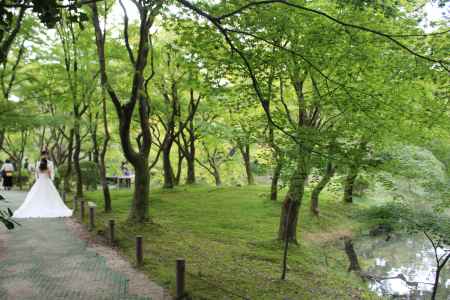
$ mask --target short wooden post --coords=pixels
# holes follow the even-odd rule
[[[90,202],[88,203],[89,207],[89,230],[92,231],[95,227],[95,212],[96,204],[92,202]]]
[[[114,245],[115,241],[115,222],[112,218],[110,221],[109,219],[109,239],[110,245]]]
[[[83,220],[84,220],[85,216],[85,202],[84,200],[80,200],[80,219]]]
[[[143,265],[143,237],[141,236],[136,236],[136,258],[137,266],[139,267]]]
[[[179,300],[184,298],[185,294],[185,260],[183,259],[177,259],[176,262],[176,299]]]

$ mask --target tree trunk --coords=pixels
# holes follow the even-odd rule
[[[148,161],[144,160],[140,165],[135,166],[135,186],[133,199],[132,206],[130,212],[129,219],[134,222],[141,223],[145,222],[149,220],[149,215],[148,211],[149,207],[150,178],[150,174],[148,166]]]
[[[345,244],[345,251],[349,260],[350,264],[348,270],[348,272],[354,271],[359,272],[361,271],[361,268],[359,264],[357,255],[354,249],[352,240],[350,238],[346,238],[344,242]]]
[[[354,166],[351,166],[347,175],[345,179],[344,188],[344,194],[343,199],[345,203],[353,203],[354,186],[356,179],[358,175],[358,167]]]
[[[282,162],[280,161],[278,161],[273,171],[273,173],[271,183],[271,190],[270,199],[274,201],[276,201],[278,196],[278,182],[281,174],[282,166]]]
[[[243,158],[245,168],[247,179],[248,185],[254,185],[255,183],[253,174],[251,169],[250,156],[250,145],[248,144],[244,144],[246,145],[239,145],[239,148]]]
[[[0,148],[4,147],[3,146],[4,139],[5,135],[5,131],[4,129],[0,129]]]
[[[72,169],[73,149],[74,131],[72,128],[70,131],[68,145],[67,167],[66,172],[64,175],[64,191],[68,194],[71,190],[71,182],[70,184],[71,178]]]
[[[112,211],[111,198],[109,188],[106,177],[106,170],[105,161],[104,157],[100,157],[99,165],[99,169],[100,179],[102,187],[104,202],[104,211],[107,213]]]
[[[173,169],[171,163],[170,155],[172,146],[172,142],[171,141],[167,141],[167,142],[163,144],[162,156],[163,158],[163,167],[164,183],[163,188],[173,188],[175,185],[175,178]]]
[[[297,168],[290,180],[289,188],[282,206],[282,210],[280,220],[278,236],[278,239],[285,241],[287,239],[288,241],[297,242],[297,226],[300,206],[302,202],[307,179],[309,174],[309,156],[307,154],[297,160]],[[290,213],[288,213],[290,207],[291,209]]]
[[[178,147],[178,154],[177,171],[175,177],[175,184],[177,187],[180,183],[181,178],[182,168],[184,157],[181,150]]]
[[[196,183],[195,164],[195,158],[193,158],[188,156],[186,157],[187,167],[187,171],[186,184],[191,185]]]
[[[439,285],[440,274],[442,270],[450,259],[450,253],[447,253],[446,256],[442,256],[437,262],[437,266],[433,288],[432,293],[431,300],[435,300],[436,298],[437,292]]]
[[[21,162],[20,160],[17,164],[17,168],[18,174],[17,178],[19,190],[22,190],[23,185],[22,180],[22,169]]]
[[[74,129],[75,141],[74,153],[73,157],[74,161],[74,166],[76,177],[76,197],[78,198],[82,198],[83,196],[82,173],[81,170],[80,162],[81,144],[81,140],[79,124],[76,124]]]
[[[186,156],[187,167],[187,171],[186,184],[194,184],[196,183],[195,162],[196,149],[195,144],[195,135],[192,123],[189,129],[190,135],[189,133],[189,138],[190,142],[189,143],[188,152]]]
[[[331,162],[328,162],[326,168],[325,173],[321,179],[318,183],[314,188],[311,194],[311,205],[310,209],[313,214],[317,216],[318,216],[320,211],[319,208],[319,196],[322,191],[325,187],[330,181],[334,175],[336,169]]]
[[[91,3],[92,15],[92,19],[96,35],[96,41],[102,85],[108,93],[115,107],[119,121],[119,128],[121,144],[125,157],[133,166],[135,170],[135,188],[129,218],[130,221],[136,223],[143,223],[149,219],[149,201],[150,181],[149,158],[152,141],[149,119],[150,115],[150,101],[146,83],[152,77],[144,78],[144,71],[147,65],[147,61],[150,48],[152,44],[149,39],[149,33],[158,12],[161,8],[163,2],[158,2],[155,8],[150,9],[148,5],[141,5],[135,1],[135,5],[139,12],[140,18],[139,43],[137,47],[136,56],[134,56],[128,40],[128,35],[125,35],[125,42],[129,55],[130,60],[134,68],[131,95],[127,103],[123,104],[115,91],[109,82],[106,69],[105,50],[104,48],[105,42],[104,34],[101,28],[98,14],[97,3]],[[135,150],[131,142],[131,124],[136,106],[138,110],[140,130],[138,142],[139,147]]]
[[[215,183],[216,187],[220,187],[222,184],[220,173],[217,167],[215,166],[213,166],[213,176],[215,180]]]
[[[106,105],[106,101],[104,92],[103,88],[102,101],[102,109],[104,133],[104,139],[102,148],[100,152],[99,160],[100,174],[100,179],[102,187],[103,192],[104,204],[104,209],[106,213],[112,212],[111,198],[109,188],[106,176],[106,166],[105,159],[108,147],[110,136],[108,127],[108,123]]]

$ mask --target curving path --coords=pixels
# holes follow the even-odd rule
[[[100,245],[90,245],[77,234],[72,221],[60,218],[61,219],[36,219],[20,220],[21,226],[10,232],[0,226],[0,299],[96,299],[149,299],[158,300],[169,299],[164,294],[164,290],[135,270],[125,261],[113,251]],[[0,201],[0,208],[9,207],[13,209],[17,208],[25,198],[25,193],[9,191],[1,193],[8,201]]]

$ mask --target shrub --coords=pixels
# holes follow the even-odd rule
[[[100,178],[98,166],[95,162],[89,161],[81,161],[80,164],[81,171],[82,175],[82,179],[83,185],[85,185],[87,189],[96,190],[98,185],[100,184]]]

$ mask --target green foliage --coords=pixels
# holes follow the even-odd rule
[[[14,229],[16,225],[19,225],[19,223],[18,223],[12,219],[12,215],[13,215],[12,211],[8,208],[6,211],[2,210],[0,210],[0,223],[3,223],[5,227],[9,230],[10,230]]]
[[[89,161],[81,161],[80,164],[81,171],[83,184],[89,189],[94,190],[96,190],[98,185],[100,184],[100,179],[98,166],[95,162]]]
[[[61,10],[67,9],[70,13],[72,22],[82,23],[88,20],[87,14],[80,10],[79,1],[75,0],[64,1],[58,0],[32,0],[28,1],[24,4],[20,2],[7,0],[0,5],[0,17],[1,25],[6,26],[10,26],[12,15],[12,11],[19,8],[23,5],[31,6],[33,12],[37,15],[41,22],[50,28],[54,28],[56,24],[61,18]]]
[[[448,216],[444,213],[440,213],[436,211],[423,207],[419,209],[415,209],[406,202],[404,201],[395,201],[382,204],[384,205],[375,206],[362,210],[358,213],[355,216],[361,220],[365,220],[375,226],[387,226],[395,229],[399,231],[405,231],[411,233],[425,233],[433,237],[441,240],[445,244],[450,245],[450,222]]]

